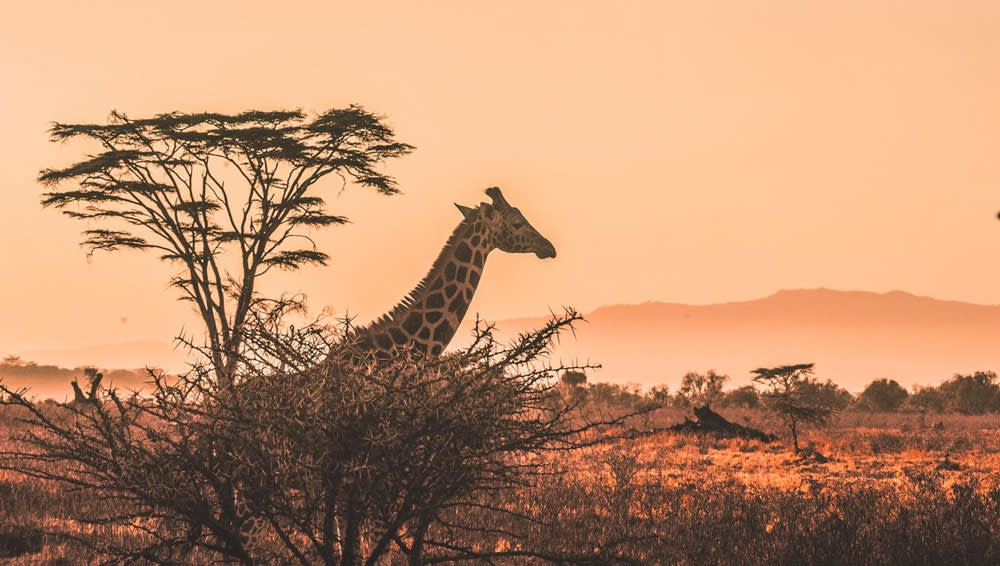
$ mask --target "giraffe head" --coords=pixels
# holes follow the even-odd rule
[[[493,247],[509,253],[533,253],[540,259],[552,258],[556,256],[556,251],[552,243],[540,234],[525,218],[521,212],[506,201],[499,188],[491,187],[486,190],[486,194],[492,198],[492,204],[482,203],[476,209],[455,204],[467,219],[479,221],[487,233],[485,237],[491,242]]]

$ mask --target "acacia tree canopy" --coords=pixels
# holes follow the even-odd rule
[[[89,222],[82,244],[90,250],[149,249],[181,267],[172,282],[186,300],[193,302],[206,325],[209,344],[204,349],[221,381],[231,380],[241,342],[241,330],[253,306],[255,279],[273,269],[296,269],[309,263],[325,264],[328,257],[307,234],[307,229],[346,223],[347,217],[329,213],[325,199],[317,194],[316,182],[333,173],[343,181],[385,194],[398,193],[394,179],[378,170],[383,161],[410,153],[412,146],[395,140],[393,131],[377,116],[356,105],[307,117],[302,111],[248,111],[236,114],[174,112],[137,120],[115,110],[106,124],[54,124],[50,131],[53,142],[82,138],[98,143],[101,151],[65,168],[43,170],[38,179],[48,187],[41,203],[62,209],[66,215]]]

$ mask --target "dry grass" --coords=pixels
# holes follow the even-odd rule
[[[566,455],[552,465],[569,470],[568,475],[551,477],[535,489],[511,495],[511,504],[548,511],[550,522],[547,528],[526,527],[525,541],[564,552],[615,539],[620,533],[643,534],[649,538],[616,551],[638,564],[745,564],[804,565],[983,564],[1000,563],[1000,416],[977,416],[845,413],[829,427],[807,432],[806,439],[832,460],[825,463],[799,460],[784,445],[662,433],[614,447],[601,447]],[[88,564],[83,547],[36,532],[70,525],[78,535],[129,538],[127,533],[95,530],[73,523],[75,512],[88,506],[114,504],[77,493],[60,492],[31,480],[0,474],[0,561],[9,566]],[[751,411],[721,411],[728,419],[770,430],[779,430],[764,414]],[[663,423],[679,420],[682,412],[669,408],[656,417]],[[509,541],[483,540],[491,548]],[[946,460],[956,469],[939,469]]]

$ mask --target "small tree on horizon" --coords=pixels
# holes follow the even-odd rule
[[[802,425],[818,425],[825,424],[831,416],[843,407],[843,399],[832,382],[821,383],[814,376],[812,363],[764,368],[759,368],[752,371],[754,382],[761,384],[768,389],[760,395],[765,408],[779,417],[791,434],[795,453],[800,453],[799,435]]]

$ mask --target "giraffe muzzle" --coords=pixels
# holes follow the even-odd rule
[[[557,254],[555,248],[552,243],[547,240],[543,239],[539,244],[535,251],[536,256],[541,259],[555,258]]]

